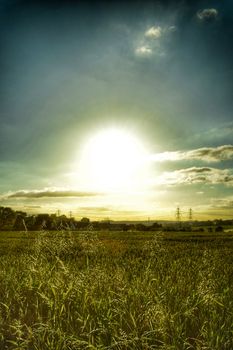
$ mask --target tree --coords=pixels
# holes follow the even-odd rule
[[[223,232],[223,227],[222,226],[218,226],[215,228],[215,232]]]
[[[79,221],[86,224],[89,224],[90,223],[90,219],[86,217],[84,217]]]

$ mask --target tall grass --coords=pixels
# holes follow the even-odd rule
[[[0,259],[0,349],[57,350],[96,349],[163,349],[170,350],[186,349],[233,350],[233,243],[229,241],[204,241],[196,242],[168,240],[159,235],[152,235],[145,238],[129,233],[127,237],[120,234],[105,234],[104,238],[97,233],[70,234],[41,232],[32,237],[29,232],[27,237],[22,235],[16,240],[1,240],[5,244]]]

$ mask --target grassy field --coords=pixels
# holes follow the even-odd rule
[[[0,349],[57,350],[92,349],[159,349],[174,350],[186,349],[233,350],[233,233],[210,234],[134,232],[85,232],[81,233],[63,232],[40,232],[34,233],[0,232]]]

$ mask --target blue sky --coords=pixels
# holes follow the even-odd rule
[[[87,213],[92,218],[130,218],[135,217],[172,218],[178,204],[186,213],[191,206],[197,218],[232,217],[233,155],[232,137],[233,131],[232,106],[233,63],[232,38],[232,1],[183,1],[89,2],[61,1],[0,1],[1,22],[0,40],[1,50],[0,67],[1,71],[0,96],[1,101],[0,126],[0,191],[1,205],[6,205],[32,212],[61,210],[65,212],[72,210],[78,217]],[[150,162],[146,190],[135,188],[129,195],[125,193],[111,193],[103,188],[93,188],[93,183],[81,183],[77,174],[76,181],[70,179],[69,174],[83,171],[78,167],[81,153],[88,139],[98,134],[100,130],[112,129],[125,131],[138,140],[146,149]]]

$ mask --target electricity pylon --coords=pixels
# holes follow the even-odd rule
[[[190,222],[191,221],[193,220],[193,212],[191,207],[189,210],[188,216]]]
[[[180,222],[181,218],[181,212],[179,207],[177,207],[175,216],[176,216],[177,223],[178,222]]]

